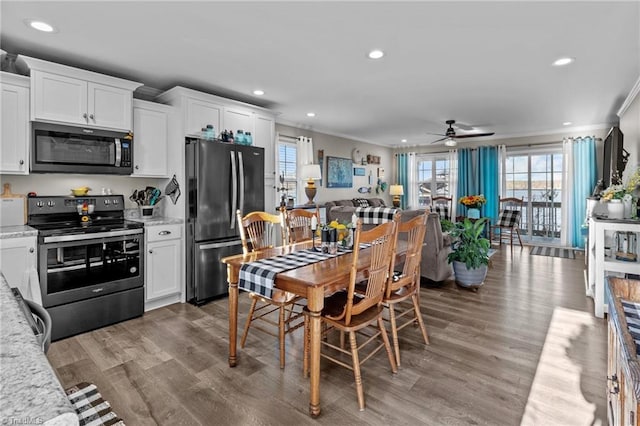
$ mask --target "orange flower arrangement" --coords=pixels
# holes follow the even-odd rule
[[[468,208],[476,208],[476,209],[480,207],[486,203],[486,198],[481,194],[479,195],[471,195],[465,196],[460,199],[460,203],[467,207]]]

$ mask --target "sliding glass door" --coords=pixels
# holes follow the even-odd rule
[[[546,148],[530,152],[516,151],[508,151],[503,173],[504,183],[503,196],[508,197],[522,198],[525,203],[522,214],[521,231],[524,240],[534,243],[559,244],[562,213],[562,152],[561,147],[555,148]]]

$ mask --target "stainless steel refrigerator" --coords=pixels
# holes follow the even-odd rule
[[[220,261],[224,257],[242,252],[241,242],[235,210],[239,209],[245,214],[251,211],[264,210],[264,148],[238,145],[186,138],[186,164],[187,196],[186,200],[187,236],[187,300],[197,304],[205,302],[214,297],[228,294],[228,285],[226,279],[226,267]]]

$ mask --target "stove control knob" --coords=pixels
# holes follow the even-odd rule
[[[37,201],[36,204],[37,207],[42,208],[44,206],[44,202],[42,201]]]
[[[109,199],[105,199],[104,202],[105,205],[109,205],[110,204],[110,200]]]
[[[55,202],[53,201],[48,201],[47,204],[49,207],[53,207],[55,206]]]
[[[118,200],[117,199],[113,199],[113,204],[116,205],[118,204]]]

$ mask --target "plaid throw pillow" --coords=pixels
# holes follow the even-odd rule
[[[515,210],[507,209],[501,211],[498,220],[498,226],[507,227],[512,227],[519,223],[520,215],[520,210]]]
[[[369,207],[369,202],[367,199],[361,198],[357,198],[353,199],[354,206],[359,207]]]

